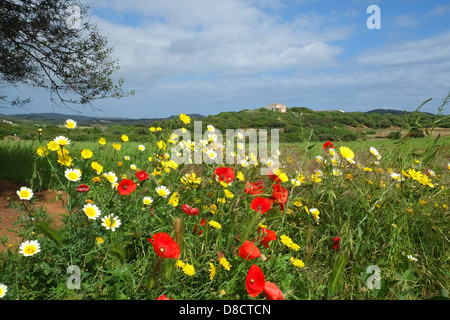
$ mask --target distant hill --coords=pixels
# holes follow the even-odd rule
[[[393,115],[403,115],[405,111],[396,110],[390,109],[373,109],[375,110],[368,111],[365,113],[372,114],[374,113],[383,115],[389,113]],[[434,115],[431,113],[425,112],[421,112],[423,113],[431,115]],[[413,113],[407,111],[406,113],[408,114]]]
[[[29,113],[27,114],[22,114],[0,115],[5,118],[27,120],[38,120],[47,122],[51,123],[58,122],[62,122],[68,119],[76,120],[80,124],[94,124],[98,123],[121,124],[125,125],[130,124],[150,124],[154,122],[159,121],[168,120],[178,116],[174,115],[166,118],[136,118],[114,117],[105,117],[87,116],[74,114],[70,115],[55,113]],[[199,114],[188,114],[191,118],[196,119],[200,119],[205,117]]]
[[[343,112],[338,110],[318,111],[302,107],[292,107],[283,112],[269,110],[264,108],[236,111],[224,111],[214,115],[203,116],[198,114],[189,114],[192,120],[201,119],[204,131],[209,123],[224,134],[229,129],[263,128],[268,129],[279,129],[281,142],[297,142],[307,138],[313,141],[349,141],[362,140],[374,135],[381,130],[398,132],[400,128],[406,129],[411,126],[420,127],[428,127],[436,120],[433,114],[421,112],[414,114],[408,112],[405,118],[404,111],[388,109],[376,109],[366,112]],[[42,127],[47,135],[54,136],[65,134],[64,121],[71,118],[83,126],[83,130],[74,130],[71,134],[71,138],[75,141],[91,141],[94,136],[102,136],[112,141],[119,134],[126,134],[130,137],[130,141],[138,141],[151,140],[146,127],[159,126],[163,128],[172,126],[168,122],[179,115],[175,115],[165,118],[146,118],[136,119],[117,117],[96,117],[81,115],[67,115],[55,113],[32,113],[21,115],[0,116],[0,139],[12,135],[25,139],[32,139],[36,133],[36,128]],[[439,115],[438,128],[450,128],[450,117]],[[311,133],[310,139],[304,135],[309,132]]]

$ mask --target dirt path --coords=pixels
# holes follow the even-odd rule
[[[10,205],[15,201],[19,201],[16,191],[20,189],[23,185],[12,181],[0,181],[0,236],[9,235],[9,240],[8,244],[17,245],[20,240],[16,234],[9,230],[18,230],[19,226],[13,224],[17,222],[20,215],[19,211]],[[61,214],[67,213],[63,205],[62,200],[58,200],[61,196],[61,194],[52,190],[37,192],[33,195],[36,200],[35,204],[38,208],[43,206],[53,219],[56,226],[60,225],[60,220]],[[0,252],[4,249],[3,244],[0,243]]]

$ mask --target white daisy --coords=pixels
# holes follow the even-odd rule
[[[143,199],[143,204],[146,205],[151,205],[153,201],[153,199],[151,197],[147,196],[146,195]]]
[[[19,253],[23,254],[25,256],[31,256],[40,252],[40,245],[38,241],[34,240],[28,241],[28,240],[20,244],[19,251]]]
[[[99,208],[94,204],[93,204],[87,203],[89,204],[84,205],[83,210],[88,217],[90,219],[95,220],[101,213]]]
[[[8,290],[7,291],[7,286],[3,284],[0,284],[0,298],[3,298],[6,294]]]
[[[70,168],[65,170],[65,177],[70,181],[79,181],[81,178],[81,174],[82,176],[81,170],[77,169]]]
[[[33,197],[33,193],[32,189],[25,187],[21,187],[17,192],[17,194],[21,200],[29,200]]]
[[[121,220],[116,216],[115,216],[112,214],[109,215],[104,217],[103,216],[101,225],[105,227],[108,230],[115,231],[115,229],[119,228],[121,224]]]
[[[157,192],[159,196],[164,197],[164,198],[168,196],[170,193],[169,189],[165,186],[159,186],[156,188],[156,192]]]
[[[65,146],[69,144],[70,144],[71,141],[66,137],[62,136],[58,136],[54,139],[54,143],[55,142],[60,146]]]
[[[76,127],[77,123],[77,122],[71,119],[67,119],[65,122],[65,127],[69,129],[74,129]]]

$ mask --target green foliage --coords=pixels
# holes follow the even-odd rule
[[[74,129],[50,128],[51,135],[45,129],[31,141],[1,142],[0,151],[16,164],[7,169],[17,174],[23,168],[30,168],[28,181],[33,191],[46,171],[50,177],[47,186],[64,192],[66,212],[58,229],[50,224],[48,213],[33,200],[16,200],[11,203],[21,213],[17,232],[20,242],[9,248],[7,240],[1,240],[6,249],[0,253],[0,283],[8,285],[7,299],[133,299],[137,300],[154,299],[164,294],[173,299],[250,299],[244,282],[251,264],[259,265],[267,280],[276,284],[285,299],[427,299],[448,297],[450,260],[450,244],[448,239],[450,138],[437,136],[413,139],[364,141],[333,141],[335,153],[322,147],[324,141],[314,142],[314,127],[297,114],[298,128],[291,125],[288,134],[297,135],[297,142],[281,144],[279,182],[274,182],[275,177],[261,175],[262,163],[256,165],[226,164],[235,174],[234,183],[223,185],[214,178],[214,170],[225,163],[172,164],[167,156],[172,145],[170,137],[175,128],[184,127],[191,131],[193,124],[184,124],[175,118],[165,124],[162,131],[149,131],[134,138],[143,140],[123,142],[121,137],[125,132],[131,137],[144,127],[117,127],[107,136],[107,128],[90,133],[91,141],[83,142],[75,139],[85,128]],[[65,149],[72,158],[70,167],[58,162],[58,150],[38,155],[37,148],[46,146],[61,129],[73,140]],[[148,240],[158,233],[166,233],[178,244],[181,253],[176,259],[164,258]],[[118,187],[102,173],[114,172],[118,182],[125,178],[134,180],[137,188],[128,195],[121,195]],[[42,250],[31,257],[19,254],[18,245],[25,240],[38,240]],[[237,254],[245,240],[253,242],[262,255],[248,261]],[[81,287],[74,290],[67,286],[69,266],[79,266]],[[270,209],[264,215],[255,211],[250,203],[258,196],[272,200]],[[370,265],[381,269],[381,288],[369,289]],[[122,223],[115,231],[106,228],[101,219],[111,214],[117,215]],[[342,124],[327,124],[323,133],[338,132],[344,136],[353,130]],[[82,175],[79,181],[69,181],[64,174],[68,167],[81,169]],[[259,181],[263,183],[263,194],[246,193],[247,183]],[[83,209],[88,203],[97,205],[101,215],[91,220]],[[265,110],[244,111],[254,119],[261,113],[261,121],[268,121],[272,113]],[[276,239],[263,246],[264,227],[276,233]],[[288,199],[275,201],[277,185],[284,186]],[[168,197],[160,196],[155,189],[163,184],[172,192]],[[289,125],[290,115],[277,114],[277,124]],[[183,204],[197,208],[199,215],[188,215],[182,208]],[[343,157],[342,147],[349,147],[355,155],[352,160]],[[187,183],[181,178],[194,172],[200,181]],[[94,157],[87,159],[81,157],[81,149],[91,149]],[[138,182],[137,169],[150,173],[148,178]],[[101,163],[104,171],[97,173],[91,166],[93,161]],[[78,192],[77,187],[82,183],[89,186],[89,192]],[[228,270],[219,261],[224,256],[232,267]],[[145,195],[154,198],[150,206],[142,201]],[[106,145],[98,144],[98,138],[108,136]],[[193,275],[183,268],[188,264],[194,267]],[[113,142],[122,144],[120,150],[113,149]],[[413,115],[411,124],[421,123]],[[265,299],[264,293],[252,299]],[[335,243],[336,236],[340,238],[339,247]],[[317,113],[303,112],[319,118]],[[146,150],[137,149],[142,142]],[[223,114],[229,122],[231,114]]]

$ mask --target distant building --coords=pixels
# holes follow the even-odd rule
[[[281,104],[275,103],[273,103],[268,105],[264,108],[266,109],[274,111],[278,111],[284,113],[286,112],[286,106]]]

